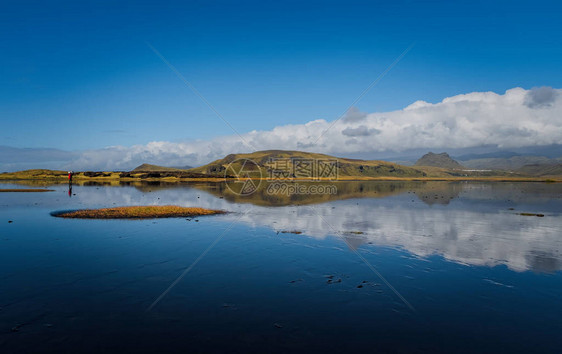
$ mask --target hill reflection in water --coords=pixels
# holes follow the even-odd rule
[[[412,182],[335,182],[337,194],[303,195],[271,195],[267,193],[267,184],[263,183],[257,192],[247,197],[236,196],[222,183],[201,183],[179,184],[154,182],[150,183],[133,183],[110,187],[102,187],[94,183],[74,188],[76,202],[83,207],[92,207],[116,205],[169,204],[235,211],[224,218],[256,227],[267,227],[283,236],[282,231],[299,231],[302,237],[321,239],[334,235],[334,229],[348,240],[348,245],[369,252],[369,245],[400,248],[418,257],[441,256],[448,260],[466,265],[491,267],[503,265],[514,271],[554,272],[562,269],[560,224],[562,226],[562,185],[538,183]],[[523,216],[519,213],[541,213],[546,217]],[[252,211],[241,217],[239,213],[251,207]]]

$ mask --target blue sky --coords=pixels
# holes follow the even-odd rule
[[[492,91],[500,94],[514,87],[531,88],[541,86],[562,87],[560,60],[562,56],[561,2],[518,1],[406,1],[386,2],[322,1],[254,2],[224,1],[146,2],[17,2],[3,3],[0,13],[0,115],[3,127],[0,133],[0,145],[71,150],[96,149],[112,145],[128,146],[156,141],[178,142],[232,135],[232,131],[151,51],[146,42],[158,49],[214,106],[238,131],[269,130],[280,125],[305,123],[316,119],[335,120],[377,76],[413,42],[415,47],[356,105],[362,112],[385,112],[401,109],[417,100],[435,103],[447,97],[477,91]]]

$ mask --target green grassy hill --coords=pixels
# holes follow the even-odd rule
[[[421,170],[384,161],[351,159],[334,157],[329,155],[296,151],[272,150],[265,150],[252,153],[242,154],[232,154],[203,166],[190,169],[190,172],[209,174],[225,173],[230,174],[231,171],[225,171],[230,166],[236,171],[240,170],[245,159],[253,161],[256,165],[246,164],[246,168],[255,168],[259,167],[264,178],[267,177],[272,170],[279,170],[279,165],[274,161],[277,159],[288,162],[282,168],[290,173],[288,177],[300,177],[293,174],[295,164],[300,164],[305,160],[320,161],[321,164],[329,164],[333,163],[337,164],[338,177],[423,177],[428,175]]]
[[[148,172],[159,171],[157,172],[166,171],[184,171],[183,169],[171,167],[166,167],[144,163],[144,164],[141,165],[132,170],[131,172]]]
[[[429,166],[443,168],[448,169],[461,170],[466,168],[453,159],[445,152],[437,154],[430,152],[423,156],[418,160],[416,162],[414,166]]]
[[[495,179],[540,178],[556,176],[562,176],[562,168],[560,164],[535,166],[531,165],[514,172],[495,170],[464,170],[431,166],[416,166],[410,167],[384,161],[341,158],[323,154],[295,151],[273,150],[242,154],[232,154],[203,166],[189,169],[182,169],[146,164],[140,166],[129,172],[108,171],[104,172],[75,172],[73,181],[88,180],[118,181],[147,180],[171,180],[178,181],[184,179],[221,179],[225,177],[236,177],[242,169],[244,162],[249,160],[254,163],[246,163],[243,170],[253,178],[284,178],[296,180],[304,180],[317,178],[331,180],[341,179],[356,180],[379,178],[384,179],[445,179],[474,178]],[[0,180],[54,180],[63,181],[67,180],[67,171],[62,171],[37,169],[8,173],[0,173]],[[313,171],[308,175],[302,171]],[[333,171],[326,175],[325,171]]]
[[[39,179],[62,178],[67,178],[68,174],[68,171],[64,171],[43,169],[30,169],[32,170],[27,170],[15,172],[8,172],[0,174],[0,179]]]

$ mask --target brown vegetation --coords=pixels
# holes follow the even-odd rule
[[[530,213],[520,213],[519,215],[525,216],[529,216],[544,217],[544,214]]]
[[[159,218],[182,217],[189,217],[206,215],[221,214],[225,213],[224,211],[207,209],[194,207],[184,207],[167,205],[169,206],[139,206],[121,207],[94,209],[90,209],[71,211],[58,213],[54,213],[53,216],[68,218],[105,219],[136,219]]]
[[[47,189],[0,189],[0,193],[3,192],[46,192],[53,191],[55,190]]]

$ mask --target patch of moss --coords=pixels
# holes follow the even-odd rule
[[[544,214],[528,213],[520,213],[519,215],[525,216],[529,216],[544,217]]]
[[[219,210],[215,210],[193,207],[184,207],[167,205],[169,206],[137,206],[91,209],[61,212],[52,214],[53,216],[67,218],[102,219],[138,219],[159,218],[182,217],[187,217],[207,215],[222,214],[226,212]]]

